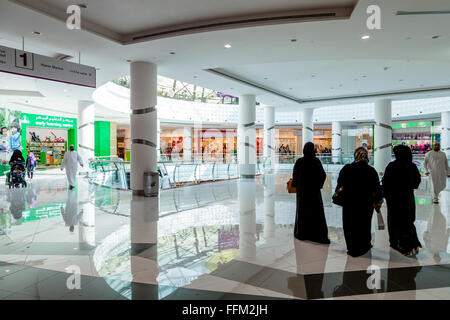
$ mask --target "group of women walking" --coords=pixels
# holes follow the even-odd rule
[[[344,234],[348,255],[356,257],[366,254],[372,247],[371,240],[371,224],[374,209],[380,209],[385,198],[387,206],[389,241],[392,248],[407,256],[413,256],[417,254],[421,245],[418,239],[414,224],[415,218],[415,206],[414,189],[417,189],[421,181],[421,177],[417,167],[412,161],[412,151],[406,146],[400,145],[393,148],[396,159],[387,166],[381,184],[376,170],[369,165],[369,156],[367,150],[362,147],[355,150],[353,163],[345,165],[339,174],[336,189],[340,194],[342,200],[343,224]],[[330,243],[321,193],[326,177],[325,172],[320,161],[315,155],[313,143],[309,142],[304,145],[303,157],[297,160],[294,167],[291,186],[296,188],[297,202],[297,208],[294,235],[298,240],[307,240],[324,244]]]

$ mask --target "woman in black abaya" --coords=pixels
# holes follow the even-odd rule
[[[326,174],[319,159],[315,155],[314,144],[309,142],[304,145],[303,151],[304,157],[297,160],[294,167],[292,186],[296,188],[297,205],[294,235],[298,240],[307,240],[319,243],[326,244],[330,243],[321,194],[321,190],[326,179]]]
[[[369,159],[367,149],[360,147],[355,150],[354,156],[355,162],[345,165],[339,174],[336,190],[343,188],[343,228],[345,240],[347,248],[347,254],[353,257],[357,257],[365,254],[372,248],[371,239],[371,224],[374,208],[376,206],[381,208],[382,198],[382,191],[378,175],[375,169],[369,165]]]
[[[421,177],[418,168],[412,161],[412,154],[410,148],[403,145],[399,145],[394,148],[394,152],[396,160],[392,162],[386,167],[385,174],[382,180],[384,195],[387,203],[388,215],[388,226],[390,246],[401,253],[407,256],[412,256],[417,254],[421,245],[418,239],[414,222],[416,217],[415,210],[415,204],[414,189],[418,188],[421,181]]]

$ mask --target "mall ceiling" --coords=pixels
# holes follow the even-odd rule
[[[85,0],[86,9],[82,9],[82,31],[68,30],[65,24],[65,7],[73,1],[65,0],[0,0],[0,45],[21,48],[24,36],[26,50],[50,56],[67,55],[69,61],[78,62],[78,55],[81,51],[81,63],[98,68],[98,86],[129,73],[129,61],[144,60],[158,64],[158,74],[235,95],[256,93],[259,102],[285,109],[368,101],[381,97],[408,99],[450,95],[450,14],[450,2],[446,0],[362,0],[358,1],[318,0],[182,0],[143,1],[139,0]],[[381,30],[367,29],[367,7],[375,3],[381,8]],[[58,84],[38,81],[34,89],[25,84],[21,90],[39,91],[45,95],[62,94]],[[68,98],[85,99],[92,91],[75,90]],[[0,81],[0,90],[6,90]],[[418,14],[402,14],[398,11],[413,13]],[[230,44],[231,48],[225,48],[225,44]]]

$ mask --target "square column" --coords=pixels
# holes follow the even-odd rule
[[[156,65],[148,62],[133,62],[131,65],[131,80],[130,101],[132,114],[131,115],[131,170],[130,183],[133,194],[140,195],[144,195],[144,172],[157,172],[157,111],[156,107],[157,103],[157,69]]]
[[[238,140],[238,154],[239,174],[241,178],[254,178],[256,173],[256,129],[255,125],[256,117],[256,99],[254,95],[244,95],[239,98],[240,103],[239,108]]]
[[[379,100],[375,102],[375,121],[374,144],[374,154],[375,152],[374,166],[377,171],[380,175],[384,174],[385,169],[391,160],[392,158],[392,101],[388,99],[383,100]]]

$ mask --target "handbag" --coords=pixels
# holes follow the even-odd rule
[[[343,186],[339,187],[341,188],[336,188],[336,189],[332,197],[332,203],[337,205],[339,206],[343,206],[344,204],[344,193]]]
[[[293,179],[291,178],[287,183],[287,188],[288,194],[289,192],[291,194],[296,193],[296,187],[293,187],[292,185]]]

